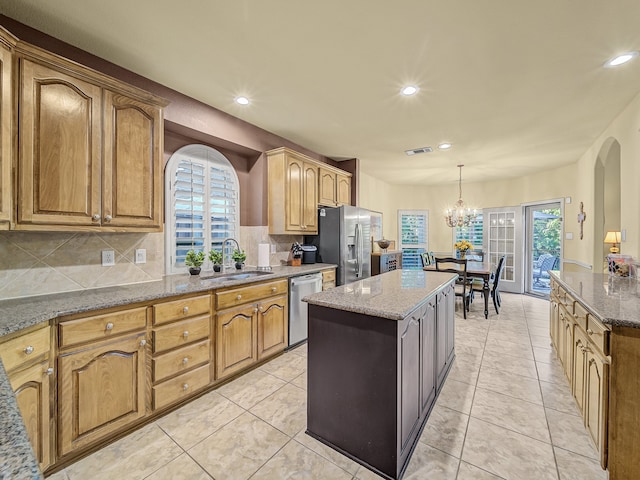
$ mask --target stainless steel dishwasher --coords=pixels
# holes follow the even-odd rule
[[[322,290],[322,273],[315,273],[313,274],[303,275],[290,278],[289,319],[289,347],[294,346],[306,340],[308,333],[308,305],[301,300],[306,296]]]

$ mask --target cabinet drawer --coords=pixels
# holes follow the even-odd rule
[[[255,301],[275,295],[288,294],[288,280],[281,280],[260,284],[254,284],[249,286],[216,292],[216,303],[219,310]]]
[[[205,295],[197,297],[181,299],[160,304],[154,305],[154,324],[161,324],[197,315],[208,314],[210,307],[210,299],[209,295]]]
[[[10,371],[19,366],[32,360],[49,354],[50,348],[50,326],[46,327],[10,340],[0,345],[0,355],[6,371]]]
[[[579,304],[575,302],[574,309],[574,317],[577,324],[581,326],[583,330],[587,331],[587,324],[589,316],[588,312]]]
[[[162,383],[153,387],[153,406],[154,410],[161,408],[191,395],[195,392],[206,386],[210,383],[210,372],[209,365],[204,365],[191,371]]]
[[[208,338],[210,333],[210,315],[204,315],[165,326],[156,328],[152,331],[153,339],[153,352],[156,353],[160,352],[191,343],[195,341]]]
[[[322,279],[323,283],[335,281],[336,277],[336,273],[335,269],[330,269],[332,270],[327,270],[322,272]]]
[[[141,307],[135,309],[84,318],[76,320],[64,321],[59,324],[59,343],[60,347],[66,347],[71,345],[103,339],[145,328],[146,324],[146,307]]]
[[[153,381],[157,382],[174,375],[191,369],[203,363],[209,363],[210,359],[210,340],[206,340],[160,355],[152,360],[153,377]]]
[[[588,327],[586,331],[591,342],[605,355],[609,355],[609,336],[610,332],[608,328],[599,321],[592,316],[590,316],[588,322]]]

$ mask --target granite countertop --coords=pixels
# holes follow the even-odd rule
[[[640,289],[636,278],[613,277],[606,274],[583,272],[564,272],[550,271],[551,276],[572,295],[581,301],[587,309],[597,316],[603,323],[612,326],[636,328],[640,328],[640,318],[638,314],[640,310]]]
[[[449,273],[417,270],[395,270],[322,292],[312,294],[302,299],[310,304],[328,307],[341,310],[395,320],[402,320],[412,311],[436,292],[455,280],[457,275]]]
[[[208,280],[206,277],[225,278],[223,274],[204,272],[199,276],[181,275],[166,276],[160,281],[41,296],[0,301],[0,337],[49,321],[57,317],[117,306],[153,300],[185,294],[210,291],[214,289],[290,277],[312,273],[337,266],[330,264],[308,264],[297,267],[285,266],[273,267],[272,271],[261,275],[242,279]],[[33,452],[12,390],[6,373],[0,360],[0,479],[43,479]],[[249,266],[246,270],[226,272],[226,274],[245,273],[252,271]]]

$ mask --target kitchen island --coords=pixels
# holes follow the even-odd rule
[[[454,359],[454,283],[456,275],[446,273],[405,270],[397,270],[305,297],[309,307],[307,434],[337,450],[385,478],[400,479],[405,472],[411,456]]]

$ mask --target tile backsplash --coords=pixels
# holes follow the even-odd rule
[[[164,274],[164,233],[78,233],[56,232],[0,232],[0,300],[118,285],[160,280]],[[276,246],[276,253],[270,255],[270,265],[275,266],[286,262],[291,244],[297,241],[302,243],[302,236],[268,236],[268,226],[241,227],[238,241],[247,254],[246,264],[254,267],[257,263],[258,243],[265,242]],[[101,266],[101,250],[114,250],[116,266],[106,267]],[[134,264],[134,255],[137,248],[146,249],[146,264]]]

